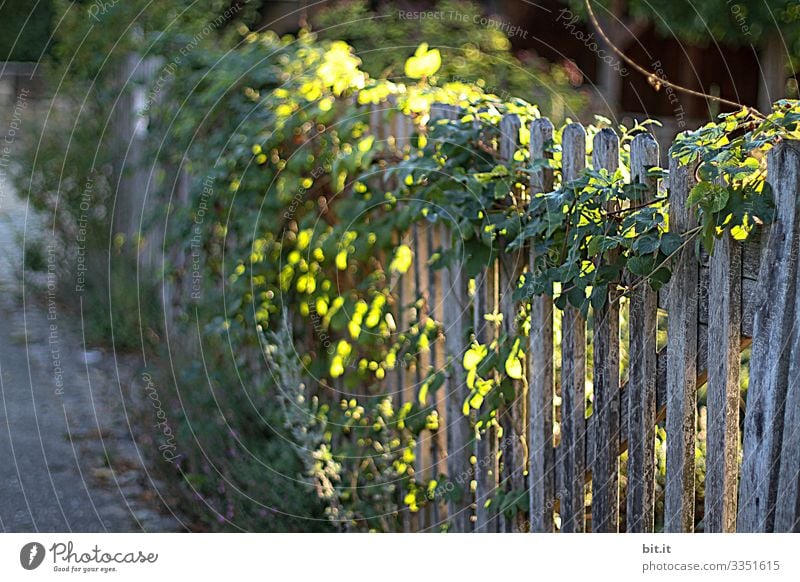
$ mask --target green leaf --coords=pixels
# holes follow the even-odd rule
[[[657,235],[653,234],[647,234],[636,239],[632,247],[635,252],[642,254],[651,254],[658,250],[660,245],[660,241]]]
[[[407,76],[413,79],[418,79],[431,76],[437,72],[441,66],[441,53],[436,49],[428,51],[428,43],[421,43],[413,55],[405,62],[405,72]]]
[[[620,242],[616,238],[602,235],[597,235],[592,237],[587,246],[587,251],[590,258],[599,256],[600,254],[618,247]]]
[[[567,298],[570,304],[574,307],[580,309],[585,307],[586,301],[586,295],[584,289],[577,287],[572,287],[567,293]]]
[[[713,213],[722,210],[727,204],[729,197],[729,193],[727,189],[720,185],[707,182],[700,182],[692,188],[687,202],[691,205],[700,205],[705,211]]]
[[[715,245],[716,235],[716,226],[713,222],[709,222],[703,226],[701,233],[702,246],[709,255],[713,254],[713,250]]]
[[[485,345],[477,344],[473,344],[470,349],[467,350],[464,355],[462,364],[465,370],[472,370],[476,369],[481,360],[488,354],[488,349]]]
[[[507,376],[518,381],[523,378],[523,362],[524,354],[520,348],[520,338],[516,338],[506,360],[504,366]]]
[[[505,369],[507,376],[513,379],[518,380],[523,379],[523,369],[521,360],[517,357],[511,356],[505,361]]]
[[[712,182],[718,178],[719,174],[719,169],[715,166],[709,163],[703,163],[698,167],[697,174],[698,178],[704,182]]]
[[[637,276],[644,277],[650,274],[653,270],[655,266],[655,259],[651,256],[633,256],[628,259],[627,266],[628,271]]]
[[[495,200],[502,200],[506,198],[509,194],[511,190],[509,185],[505,180],[500,180],[495,183],[494,189],[493,196]]]
[[[592,288],[592,292],[590,297],[590,301],[593,309],[596,311],[602,309],[606,303],[607,299],[608,291],[608,285],[599,285]]]
[[[667,256],[670,256],[677,252],[683,243],[682,237],[674,233],[665,233],[661,238],[660,245],[660,249],[663,254]]]
[[[671,270],[665,267],[662,267],[653,272],[649,279],[650,280],[650,284],[654,291],[659,291],[670,279],[672,274]]]
[[[465,242],[464,249],[466,256],[464,265],[467,276],[471,278],[476,276],[481,270],[489,265],[493,259],[494,253],[492,248],[482,243],[481,240],[473,238]]]

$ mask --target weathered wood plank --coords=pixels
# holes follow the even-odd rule
[[[521,496],[527,494],[525,471],[526,467],[527,418],[526,411],[527,398],[526,383],[523,379],[511,379],[514,390],[514,401],[508,405],[507,409],[501,411],[500,418],[504,433],[502,444],[503,479],[506,490],[512,490]],[[499,297],[503,331],[507,337],[521,341],[522,333],[519,327],[519,303],[512,297],[518,287],[526,262],[524,251],[510,251],[506,249],[507,241],[502,236],[499,241],[499,272],[500,278]],[[511,161],[518,146],[521,123],[520,118],[515,114],[507,114],[501,120],[500,158],[505,161]],[[518,511],[507,526],[507,531],[527,531],[527,513]],[[524,345],[519,345],[520,349],[524,349]]]
[[[553,303],[551,295],[546,294],[531,298],[531,325],[528,350],[529,414],[529,462],[530,532],[548,533],[553,531],[553,507],[555,499],[553,424],[554,413],[553,406],[554,382],[553,359],[554,355],[553,322]],[[547,148],[553,137],[553,125],[548,119],[537,119],[530,126],[530,160],[550,158]],[[530,184],[532,196],[551,191],[553,186],[553,174],[551,170],[542,169],[531,174]],[[533,273],[536,263],[535,252],[531,251],[529,269]]]
[[[472,468],[470,463],[471,445],[471,429],[469,416],[463,414],[462,407],[468,395],[465,372],[462,364],[464,355],[468,347],[466,335],[466,323],[469,305],[467,294],[467,283],[460,260],[447,270],[447,287],[449,295],[444,306],[444,318],[446,338],[446,347],[449,363],[447,383],[447,413],[448,417],[447,436],[448,443],[447,452],[448,477],[457,487],[451,494],[448,513],[454,532],[470,532],[470,482],[472,478]],[[460,246],[460,240],[445,241],[447,245]]]
[[[413,321],[413,305],[416,301],[418,288],[415,281],[414,270],[401,274],[395,287],[398,291],[397,329],[400,334],[406,334]],[[416,379],[415,373],[404,360],[398,362],[397,370],[398,380],[398,397],[401,404],[415,401]],[[388,134],[395,139],[395,146],[399,151],[408,146],[410,136],[413,131],[413,121],[407,116],[399,113],[392,118],[393,129]],[[402,513],[403,527],[404,531],[417,531],[420,526],[420,516],[416,516],[407,510]],[[414,244],[415,228],[403,234],[400,243],[408,246],[412,249],[416,248]],[[424,461],[418,456],[418,462],[420,467]],[[417,446],[417,453],[421,452]],[[417,262],[416,256],[413,263]]]
[[[414,224],[412,228],[413,240],[413,268],[415,291],[414,297],[415,301],[413,313],[415,322],[422,329],[428,316],[429,295],[431,287],[427,265],[429,260],[428,249],[428,237],[429,229],[425,223]],[[416,471],[425,482],[436,478],[435,468],[432,459],[432,449],[435,445],[435,434],[431,431],[426,431],[419,435],[416,446]],[[431,370],[431,355],[429,347],[420,350],[415,354],[416,358],[414,369],[414,397],[416,401],[424,380]],[[432,524],[432,507],[425,505],[417,514],[419,531],[423,530]],[[406,365],[402,360],[399,365]],[[427,401],[419,404],[427,405]],[[426,400],[431,400],[429,395]]]
[[[445,307],[450,296],[450,290],[448,284],[448,275],[446,270],[432,270],[436,283],[436,301],[433,311],[435,318],[441,325],[441,331],[439,339],[433,347],[437,370],[446,371],[448,364],[448,358],[446,337],[447,331],[447,323],[445,313]],[[438,393],[438,400],[437,404],[440,414],[438,436],[438,448],[441,453],[439,462],[443,469],[442,473],[449,473],[450,465],[448,454],[450,443],[450,432],[448,428],[451,417],[449,410],[453,406],[451,402],[452,398],[446,384]],[[435,123],[439,120],[456,120],[459,115],[459,108],[446,104],[432,104],[430,115],[430,123]],[[445,249],[450,236],[449,230],[446,224],[438,224],[433,230],[434,248]],[[453,509],[452,502],[441,503],[442,521],[448,521]],[[460,407],[456,414],[461,415]]]
[[[757,226],[746,240],[742,244],[742,278],[749,280],[757,280],[761,262],[761,257],[763,245],[765,227]]]
[[[399,341],[401,335],[405,332],[408,321],[406,310],[409,293],[408,277],[397,273],[391,273],[390,287],[395,291],[395,302],[392,309],[392,314],[396,323],[396,328],[393,334],[393,341]],[[387,118],[385,111],[395,109],[398,103],[394,96],[390,96],[386,107],[376,104],[372,106],[372,114],[377,114],[379,119],[384,120],[381,124],[373,127],[376,139],[381,140],[397,139],[396,136],[403,130],[398,130],[398,125],[403,115],[392,115]],[[398,366],[396,372],[396,383],[392,399],[398,409],[406,402],[406,378],[408,371],[405,366]],[[400,234],[393,234],[393,247],[408,243],[405,236]],[[388,187],[396,187],[395,179],[390,177]],[[407,516],[404,516],[404,521],[407,521]]]
[[[476,465],[475,469],[476,487],[476,533],[493,533],[498,531],[499,520],[496,508],[489,504],[496,494],[499,481],[499,465],[497,431],[493,423],[481,428],[480,435],[475,444]],[[475,280],[475,293],[473,299],[473,325],[475,340],[482,345],[487,345],[496,339],[497,331],[494,325],[486,320],[485,314],[492,313],[496,310],[498,300],[496,268],[496,261],[489,266],[482,268]]]
[[[756,307],[756,299],[758,282],[752,279],[742,278],[741,284],[739,288],[741,295],[740,304],[741,302],[741,336],[748,337],[752,337],[753,325],[753,320]],[[710,278],[710,267],[703,265],[700,269],[699,292],[699,306],[698,321],[702,324],[707,325],[709,321],[709,314],[708,289]]]
[[[774,147],[768,154],[768,178],[776,203],[776,218],[772,225],[764,251],[759,277],[758,305],[755,316],[744,438],[744,455],[741,472],[737,529],[744,532],[767,532],[773,530],[779,472],[780,451],[782,443],[785,399],[787,394],[790,336],[795,321],[794,300],[796,285],[798,242],[798,206],[800,186],[800,148],[796,142],[784,142]]]
[[[497,419],[492,419],[487,426],[479,426],[476,432],[475,448],[476,512],[476,533],[492,533],[500,531],[501,519],[496,505],[492,505],[500,484],[500,461]],[[481,268],[475,278],[475,289],[473,299],[473,334],[477,343],[488,346],[498,339],[499,328],[494,320],[488,321],[485,315],[499,312],[499,284],[498,261],[493,260]],[[473,123],[478,127],[480,123],[476,119]]]
[[[626,523],[628,532],[652,532],[654,525],[654,436],[656,413],[656,386],[657,368],[656,345],[657,307],[655,292],[645,283],[632,292],[630,312],[630,358],[628,396],[628,482]],[[658,145],[650,134],[640,134],[634,138],[631,148],[631,177],[635,182],[648,184],[649,188],[645,200],[654,198],[658,186],[653,179],[647,176],[647,169],[658,165]]]
[[[800,332],[797,328],[797,320],[800,313],[800,281],[795,288],[794,311],[795,324],[792,333],[789,370],[788,376],[789,380],[786,397],[782,444],[780,456],[780,466],[775,523],[774,529],[778,532],[800,532],[800,380]],[[796,276],[800,279],[800,268]]]
[[[742,311],[741,324],[741,337],[752,337],[753,321],[756,305],[756,292],[758,284],[757,280],[742,275],[741,289],[741,307]],[[708,286],[710,278],[710,269],[708,264],[699,266],[699,285],[697,291],[699,302],[698,321],[703,325],[708,325]],[[742,254],[748,246],[753,254],[759,247],[760,242],[749,240],[755,235],[751,235],[742,247]],[[668,310],[668,293],[660,291],[658,299],[660,309]]]
[[[443,319],[443,309],[441,293],[442,287],[441,281],[442,275],[441,271],[433,268],[429,260],[439,248],[441,243],[440,235],[441,231],[438,225],[430,225],[427,229],[427,254],[429,261],[426,267],[428,274],[429,287],[426,299],[427,315],[437,326]],[[445,434],[444,426],[446,425],[445,410],[445,402],[442,390],[438,390],[433,393],[434,404],[438,417],[438,426],[432,433],[430,444],[431,454],[432,474],[437,477],[446,471],[442,459],[442,452],[445,448],[443,441]],[[430,342],[430,361],[432,370],[436,372],[444,368],[444,352],[441,340],[438,335]],[[438,527],[441,521],[440,500],[435,498],[432,500],[431,524],[432,529]]]
[[[656,425],[666,420],[666,382],[667,360],[666,349],[661,349],[657,355],[656,396]],[[628,431],[628,382],[621,385],[620,410],[620,431],[621,435],[620,448],[620,454],[628,449],[627,435]],[[698,367],[696,385],[701,386],[706,383],[707,378],[706,361],[706,355],[707,347],[703,345],[702,337],[708,333],[705,325],[700,323],[698,337]],[[597,418],[591,417],[587,420],[587,450],[593,450],[594,444],[594,424]],[[751,337],[741,336],[741,350],[747,349],[751,344]]]
[[[564,309],[562,320],[562,354],[561,387],[562,396],[560,457],[563,465],[563,486],[560,490],[561,532],[583,532],[585,528],[585,470],[586,460],[585,447],[586,433],[585,410],[585,321],[578,309],[569,306]],[[562,174],[565,182],[577,179],[586,165],[586,132],[580,124],[572,123],[562,131]]]
[[[595,424],[594,444],[588,464],[592,472],[592,532],[617,533],[619,517],[619,444],[620,438],[619,401],[620,381],[619,308],[618,295],[612,285],[603,306],[593,312],[594,332],[593,416],[597,417]],[[611,129],[604,129],[595,136],[593,146],[593,169],[606,169],[612,174],[617,170],[619,163],[619,139]],[[619,210],[615,204],[605,209],[609,211]],[[607,259],[614,260],[613,254]]]
[[[667,474],[666,478],[664,530],[668,532],[691,532],[694,528],[694,466],[695,451],[698,308],[697,294],[699,265],[694,255],[694,245],[689,244],[679,251],[673,262],[673,273],[668,288],[668,329],[666,387]],[[679,164],[676,160],[670,159],[670,230],[680,235],[696,226],[693,209],[689,208],[687,202],[689,192],[693,185],[693,169]]]
[[[463,414],[462,407],[468,395],[465,372],[463,366],[463,357],[468,347],[467,334],[469,314],[469,300],[466,277],[463,268],[463,245],[457,232],[453,232],[444,224],[441,236],[443,248],[447,250],[456,250],[458,258],[444,272],[442,279],[443,312],[446,358],[448,368],[445,395],[447,424],[446,429],[447,448],[446,453],[448,478],[455,486],[449,497],[447,509],[451,530],[457,532],[467,532],[472,530],[471,515],[472,496],[470,489],[472,470],[470,459],[473,448],[472,429],[469,416]],[[442,119],[457,119],[458,109],[450,105],[436,104],[431,109],[432,124]]]
[[[742,246],[726,234],[716,245],[710,264],[707,408],[708,419],[705,503],[705,532],[735,532],[739,429],[739,384],[741,349],[741,288]]]

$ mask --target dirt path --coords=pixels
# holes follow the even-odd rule
[[[20,234],[27,223],[29,232],[36,232],[35,223],[26,212],[26,204],[13,196],[6,181],[0,194],[0,396],[0,532],[60,531],[104,532],[173,531],[183,529],[158,496],[163,487],[149,476],[144,461],[131,436],[135,430],[124,407],[136,369],[136,359],[98,350],[84,351],[80,322],[56,305],[49,305],[47,289],[22,288],[19,278],[21,259]]]

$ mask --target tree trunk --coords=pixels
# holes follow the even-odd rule
[[[778,31],[774,31],[769,35],[760,55],[760,64],[761,72],[758,99],[758,107],[760,111],[766,113],[770,111],[773,102],[786,96],[786,74],[787,52],[782,38]]]
[[[600,49],[597,54],[598,72],[598,88],[605,102],[604,104],[613,120],[622,106],[623,79],[630,74],[630,68],[608,44],[602,38],[598,31],[594,31]],[[610,7],[610,15],[596,13],[597,19],[605,35],[617,50],[623,53],[647,28],[647,22],[643,20],[630,21],[627,16],[627,3],[623,0],[615,0]]]

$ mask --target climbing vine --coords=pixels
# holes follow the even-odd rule
[[[210,51],[191,57],[201,61],[175,84],[204,97],[203,118],[192,118],[188,107],[174,126],[172,144],[210,174],[216,199],[198,238],[194,236],[203,189],[199,177],[188,206],[175,209],[173,239],[185,241],[187,254],[201,246],[206,293],[195,307],[205,320],[205,341],[224,336],[245,383],[258,381],[265,406],[287,380],[277,373],[269,381],[255,374],[268,351],[267,362],[277,362],[276,347],[287,348],[274,329],[290,329],[297,362],[291,384],[303,384],[302,394],[282,393],[280,426],[256,414],[250,439],[275,432],[293,443],[293,454],[302,457],[303,477],[323,500],[326,516],[345,529],[402,530],[402,511],[441,501],[458,487],[441,475],[422,477],[416,455],[418,440],[441,429],[436,396],[445,380],[446,368],[424,373],[414,397],[401,403],[391,394],[398,371],[415,369],[422,354],[443,335],[442,322],[421,314],[416,297],[402,305],[392,283],[411,270],[417,257],[403,237],[415,223],[445,224],[453,239],[434,250],[430,267],[440,270],[460,261],[469,280],[502,253],[533,250],[536,260],[520,280],[515,295],[520,307],[514,333],[501,333],[501,315],[482,314],[497,332],[487,345],[475,340],[462,359],[447,364],[464,368],[470,393],[461,410],[474,418],[478,435],[498,425],[498,411],[516,399],[515,387],[524,379],[528,297],[550,293],[560,309],[569,305],[588,313],[644,284],[660,290],[671,277],[671,257],[696,238],[711,252],[714,239],[729,231],[740,239],[771,218],[770,192],[765,182],[764,153],[781,139],[795,137],[800,111],[796,102],[782,102],[763,120],[744,109],[678,138],[670,154],[699,168],[689,202],[697,210],[699,227],[687,233],[670,232],[667,190],[649,191],[629,176],[631,140],[652,122],[619,128],[621,164],[615,173],[589,167],[574,180],[562,179],[562,129],[546,145],[547,159],[531,159],[529,126],[541,114],[536,106],[518,99],[504,100],[461,82],[438,87],[432,81],[442,61],[437,50],[421,45],[406,64],[407,85],[370,79],[344,42],[319,46],[309,34],[289,40],[243,31],[245,42],[217,79],[206,75],[222,57]],[[378,139],[370,123],[390,124],[398,114],[412,117],[415,129],[409,140]],[[504,512],[525,511],[524,503],[506,489],[491,507]],[[501,156],[503,120],[517,115],[520,129]],[[553,172],[553,189],[540,192],[531,187],[532,172]],[[453,119],[436,119],[430,105],[439,101],[458,107]],[[201,484],[205,475],[201,460],[189,460],[185,471]],[[600,117],[586,132],[589,154],[595,134],[611,124]],[[647,178],[665,181],[666,171],[650,167]],[[402,311],[408,323],[401,329],[396,318]],[[179,268],[169,275],[177,279],[188,275]],[[304,414],[314,431],[303,432]],[[218,350],[219,359],[230,357],[227,348]]]
[[[773,215],[772,195],[767,180],[767,152],[782,139],[799,139],[800,106],[796,100],[783,100],[776,103],[772,112],[765,117],[746,108],[719,116],[719,120],[678,136],[669,153],[683,164],[696,164],[697,183],[690,192],[689,203],[697,209],[700,231],[699,241],[708,253],[712,252],[715,240],[728,231],[737,240],[745,240],[757,225],[771,222]]]

